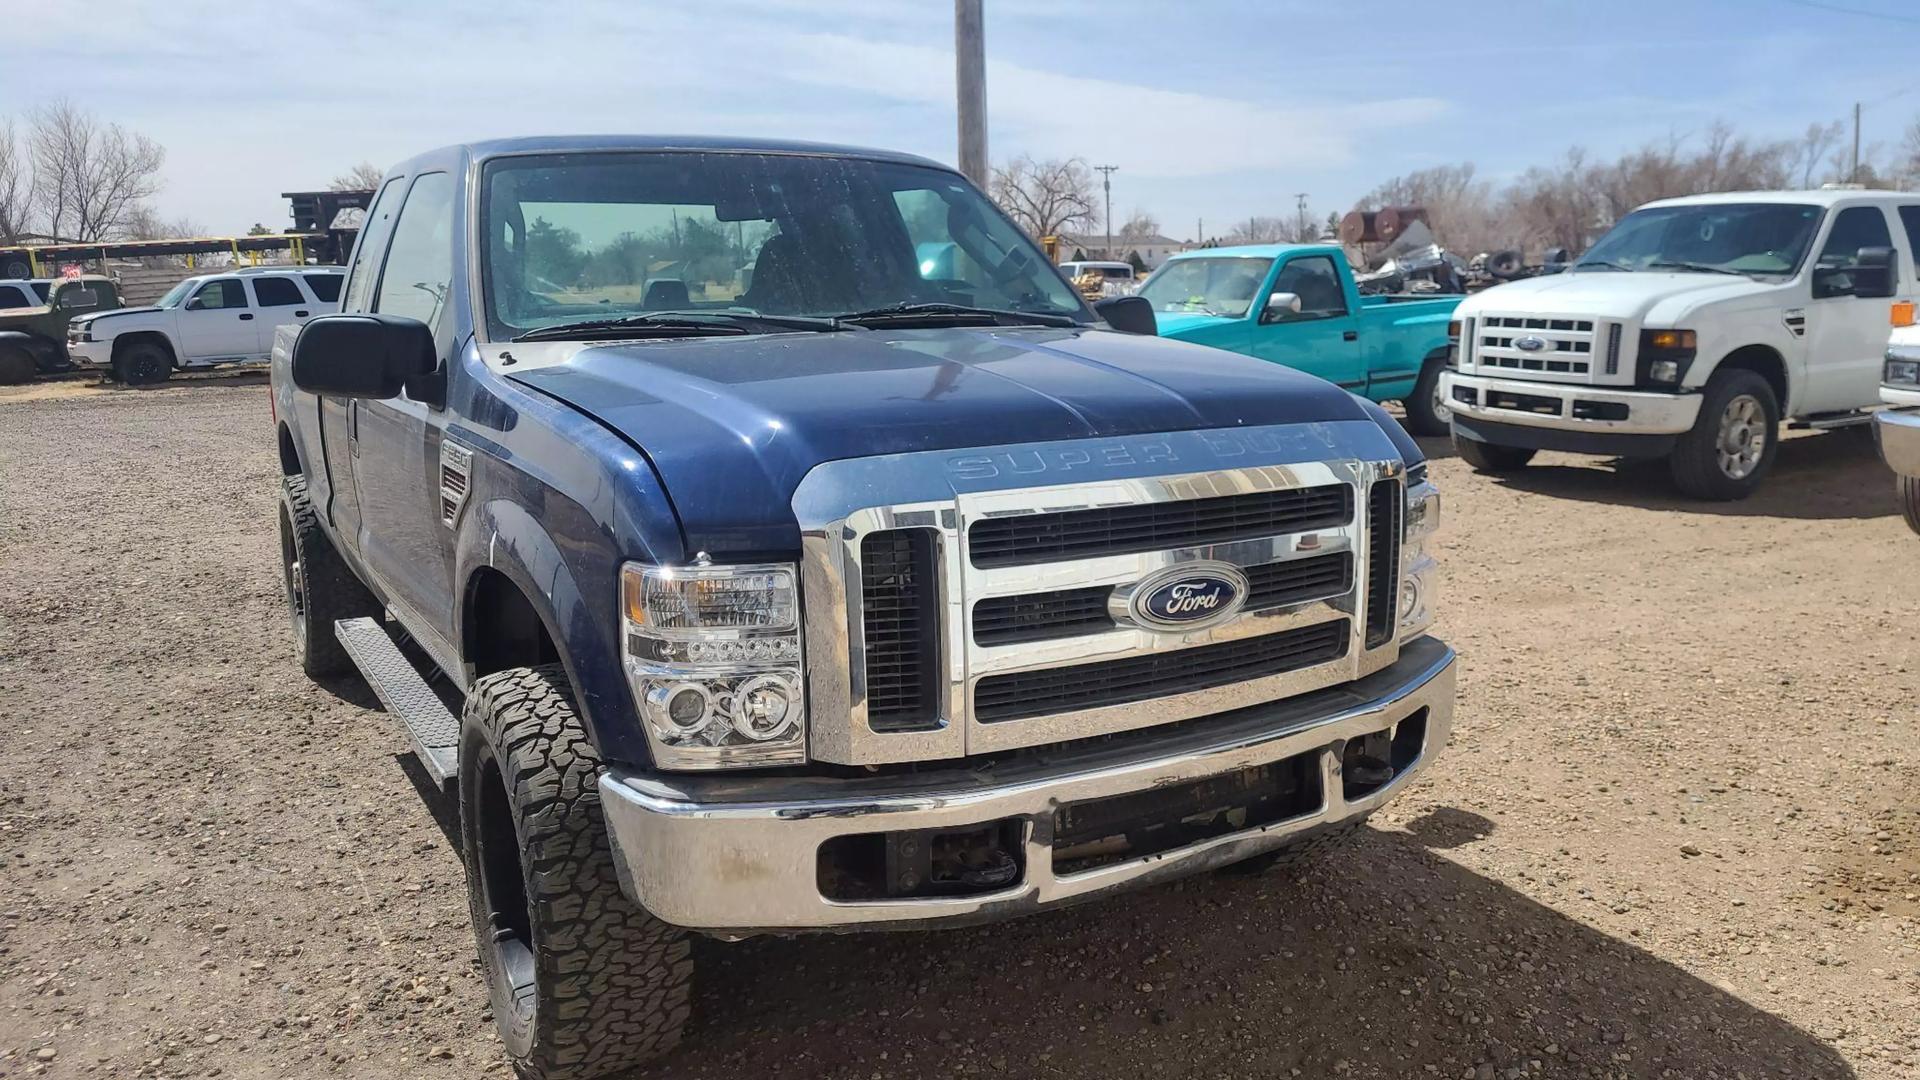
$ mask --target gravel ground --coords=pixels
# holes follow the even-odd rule
[[[996,927],[930,934],[703,944],[695,1035],[653,1077],[1920,1077],[1920,747],[1919,542],[1894,517],[1887,474],[1856,434],[1790,438],[1769,488],[1747,503],[1711,507],[1676,500],[1659,471],[1555,454],[1511,481],[1476,477],[1448,456],[1433,465],[1447,498],[1441,631],[1464,657],[1455,744],[1425,780],[1305,878],[1212,876]],[[473,956],[447,802],[434,794],[362,684],[312,685],[296,669],[282,609],[272,515],[276,480],[265,388],[254,378],[131,392],[62,385],[0,395],[0,695],[10,706],[0,765],[0,1076],[461,1077],[504,1074]]]

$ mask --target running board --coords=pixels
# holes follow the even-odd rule
[[[1856,411],[1854,412],[1819,414],[1789,423],[1788,428],[1798,430],[1829,430],[1870,424],[1874,417],[1873,411]]]
[[[400,720],[422,765],[444,791],[452,786],[457,775],[460,723],[402,653],[380,623],[371,617],[336,621],[334,633],[387,711]]]

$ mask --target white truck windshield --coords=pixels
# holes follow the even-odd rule
[[[1719,273],[1760,276],[1783,276],[1795,273],[1819,225],[1822,209],[1814,205],[1770,203],[1714,203],[1647,208],[1634,212],[1618,222],[1570,269],[1575,272],[1636,271]]]

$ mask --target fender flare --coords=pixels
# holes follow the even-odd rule
[[[37,365],[43,366],[47,363],[64,359],[61,346],[40,335],[18,330],[0,330],[0,345],[10,345],[22,348],[34,359]]]

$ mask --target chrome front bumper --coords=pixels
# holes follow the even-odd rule
[[[1882,457],[1890,468],[1903,476],[1920,476],[1920,410],[1902,410],[1888,409],[1875,414],[1876,434]]]
[[[1306,834],[1369,813],[1397,795],[1448,741],[1454,695],[1454,653],[1436,638],[1408,642],[1396,663],[1353,683],[1243,711],[1247,715],[1115,749],[1097,746],[1071,757],[1039,755],[994,769],[836,781],[823,778],[750,779],[607,773],[601,779],[602,803],[623,887],[641,906],[668,923],[722,935],[915,927],[990,921],[1121,889],[1196,873],[1282,846]],[[1322,798],[1317,808],[1293,818],[1074,874],[1054,873],[1051,845],[1055,811],[1064,804],[1164,787],[1310,754],[1317,758]],[[1011,819],[1021,822],[1025,873],[1005,889],[968,896],[849,902],[829,900],[818,887],[818,850],[825,841],[850,834],[965,827]],[[1426,735],[1418,753],[1383,786],[1351,802],[1344,798],[1340,763],[1345,742],[1423,715]]]
[[[1560,383],[1471,375],[1449,370],[1443,373],[1442,390],[1446,406],[1454,412],[1492,422],[1579,432],[1602,432],[1624,434],[1671,435],[1691,431],[1702,403],[1699,394],[1642,392],[1581,383]],[[1558,403],[1557,415],[1485,405],[1494,391],[1552,400]],[[1574,401],[1626,406],[1628,414],[1625,420],[1606,420],[1574,416]],[[1457,399],[1455,387],[1471,390],[1472,402]]]

